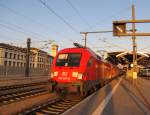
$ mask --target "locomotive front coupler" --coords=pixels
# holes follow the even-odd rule
[[[51,92],[54,92],[55,88],[57,84],[57,82],[51,79],[50,78],[49,82],[51,86]]]
[[[57,94],[62,97],[66,97],[65,96],[67,93],[68,92],[66,87],[63,87],[59,85],[58,84],[55,88],[56,94]]]

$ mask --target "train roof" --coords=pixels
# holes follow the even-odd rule
[[[82,48],[84,47],[78,48],[74,47],[72,48],[67,48],[59,51],[59,53],[68,52],[90,52],[91,55],[100,60],[102,58],[99,56],[93,51],[89,48]]]

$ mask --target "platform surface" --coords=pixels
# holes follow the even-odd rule
[[[125,77],[122,77],[115,80],[114,80],[104,87],[102,88],[98,91],[85,99],[85,100],[73,107],[69,110],[62,115],[150,115],[150,80],[147,80],[139,78],[137,80],[133,81],[132,80]]]

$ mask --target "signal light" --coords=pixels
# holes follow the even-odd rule
[[[135,65],[131,64],[130,63],[130,67],[133,67]]]
[[[126,34],[126,23],[122,22],[113,22],[113,36],[121,36],[122,34]]]

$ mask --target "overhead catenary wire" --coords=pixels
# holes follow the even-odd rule
[[[41,0],[38,0],[43,6],[47,8],[50,13],[52,13],[57,17],[63,22],[73,31],[78,34],[79,34],[79,31],[75,28],[67,21],[60,15],[54,10],[49,6],[51,5],[45,4],[47,3]]]
[[[0,23],[1,25],[0,26],[1,26],[12,31],[14,31],[28,36],[29,37],[36,38],[37,39],[38,38],[40,39],[43,38],[41,39],[46,38],[45,36],[41,35],[38,33],[27,30],[29,29],[24,29],[24,28],[19,26],[5,21],[1,19],[0,20],[1,22]],[[31,19],[33,18],[29,18],[29,17],[24,15],[21,13],[19,13],[19,12],[12,9],[6,6],[7,5],[0,4],[0,6],[7,9],[14,14],[22,17],[28,20],[30,20],[30,21],[41,25],[41,24],[37,22],[38,21]]]
[[[23,31],[19,30],[15,28],[9,27],[11,26],[5,25],[0,23],[0,27],[1,26],[5,28],[13,31],[18,32],[25,35],[32,36],[32,37],[37,39],[37,37],[29,34],[30,33],[26,33]],[[35,41],[31,42],[34,43],[34,42]],[[25,44],[25,43],[24,42],[24,44]]]
[[[23,31],[16,29],[4,24],[0,23],[0,27],[1,26],[7,29],[20,33],[26,35],[31,36],[35,38],[36,38],[36,37],[30,34],[28,34]]]
[[[90,24],[84,19],[86,18],[83,18],[83,17],[78,10],[72,3],[70,0],[66,0],[66,1],[76,13],[80,18],[82,21],[83,22],[87,25],[88,28],[90,28]]]
[[[43,24],[38,21],[31,18],[30,17],[23,14],[17,11],[13,10],[13,9],[8,7],[8,6],[1,4],[0,5],[0,6],[8,10],[14,14],[23,18],[24,19],[25,19],[33,23],[40,25],[40,27],[44,27],[42,28],[46,30],[51,28],[47,27],[49,26]],[[58,32],[55,31],[55,33],[59,34],[58,33]],[[54,31],[54,30],[53,29],[53,31]]]
[[[36,36],[36,38],[40,37],[43,38],[47,38],[45,36],[41,35],[38,33],[30,31],[19,26],[11,23],[9,23],[0,19],[0,23],[4,23],[3,24],[5,23],[5,25],[8,25],[20,30],[24,31],[22,32],[27,32],[29,34],[33,36]]]
[[[51,16],[51,12],[52,13],[57,17],[64,23],[75,33],[83,38],[84,38],[84,36],[78,33],[80,32],[75,28],[67,21],[60,15],[54,10],[49,6],[51,5],[45,4],[47,3],[41,0],[38,0],[43,6],[47,8]],[[72,41],[72,39],[68,40],[71,41]]]
[[[17,11],[3,4],[0,4],[0,7],[7,9],[7,10],[16,15],[22,17],[22,18],[27,20],[35,24],[40,25],[40,29],[41,27],[45,30],[47,30],[45,31],[47,34],[49,34],[49,32],[46,32],[48,30],[54,31],[52,32],[54,33],[58,36],[62,38],[67,38],[67,37],[62,34],[62,33],[52,29],[52,27],[50,27],[47,25],[45,25],[34,19],[26,15],[24,15],[24,14]],[[52,38],[51,36],[50,38]],[[68,39],[69,39],[70,38],[68,38]]]
[[[125,48],[120,46],[107,41],[100,38],[99,39],[99,40],[110,45],[114,45],[112,46],[116,47],[126,50],[124,51],[129,51],[129,50]]]
[[[39,40],[39,41],[31,41],[32,44],[36,44],[36,43],[44,43],[44,47],[45,45],[48,46],[49,44],[51,44],[56,41],[55,40],[43,40],[43,41],[42,40]],[[26,47],[26,42],[19,42],[20,43],[12,42],[12,41],[10,43],[6,43],[11,45],[15,45],[19,47],[22,47],[23,46]],[[5,38],[7,42],[9,38],[10,39],[11,38],[3,35],[0,35],[0,36],[2,36],[2,38]],[[22,34],[25,34],[25,33],[22,33],[22,31],[19,31],[19,32],[21,32]],[[8,28],[12,30],[13,28]],[[18,31],[14,30],[14,31],[18,32]],[[18,39],[19,41],[20,39]],[[6,28],[8,29],[7,27]],[[14,38],[17,39],[17,38]],[[17,44],[20,44],[20,45]],[[22,45],[20,46],[20,45]],[[45,47],[45,48],[47,48]],[[41,44],[40,44],[41,45]],[[36,46],[36,45],[35,46]],[[43,49],[44,49],[44,48]]]
[[[104,23],[104,21],[110,20],[112,18],[116,16],[118,15],[116,14],[121,14],[119,13],[123,14],[123,12],[129,11],[131,8],[131,6],[127,6],[129,7],[124,8],[121,10],[120,10],[117,12],[113,14],[102,19],[97,22],[91,26],[89,26],[91,27],[86,29],[86,30],[90,30],[94,28],[96,26]]]
[[[71,3],[71,0],[70,0]],[[67,1],[69,1],[67,0]],[[44,1],[44,0],[43,0]],[[46,0],[45,1],[46,1]],[[79,12],[80,13],[80,12]],[[69,40],[68,41],[69,41]]]
[[[10,36],[12,37],[2,34],[4,33],[0,33],[0,38],[6,40],[8,43],[8,40],[11,40],[11,43],[14,38],[14,37]],[[15,39],[19,40],[21,40],[16,37]]]

